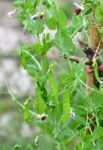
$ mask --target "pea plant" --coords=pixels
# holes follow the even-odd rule
[[[28,33],[34,37],[34,43],[28,44],[21,43],[18,52],[23,68],[28,72],[33,79],[36,89],[34,90],[35,96],[29,104],[29,100],[27,100],[23,103],[16,99],[15,100],[21,107],[24,112],[24,120],[35,121],[38,127],[41,129],[39,134],[35,138],[33,144],[27,149],[34,150],[73,150],[103,150],[103,80],[103,67],[102,58],[103,52],[102,48],[103,24],[103,0],[82,0],[81,4],[74,3],[74,12],[72,15],[72,23],[69,23],[68,17],[67,17],[62,8],[58,4],[56,0],[16,0],[14,4],[15,8],[14,12],[8,15],[16,15],[20,22],[23,28],[24,34]],[[60,55],[56,58],[54,57],[51,59],[48,55],[52,49],[56,49]],[[16,144],[15,149],[21,149]]]

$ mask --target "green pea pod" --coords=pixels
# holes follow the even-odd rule
[[[36,88],[36,92],[37,106],[37,110],[39,114],[45,113],[44,112],[44,102],[41,96],[41,92],[39,88],[39,87]]]
[[[51,71],[49,75],[50,84],[52,91],[53,94],[55,99],[55,100],[53,101],[57,103],[58,97],[58,88],[57,83],[55,79],[52,71]]]
[[[64,92],[63,99],[63,113],[61,117],[61,120],[59,120],[63,123],[68,120],[68,119],[70,115],[70,93],[68,89],[67,88]]]
[[[96,59],[93,60],[94,73],[96,80],[100,82],[98,71],[98,65],[96,61]]]

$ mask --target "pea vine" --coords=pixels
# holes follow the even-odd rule
[[[71,149],[80,150],[102,150],[103,148],[103,91],[102,87],[103,83],[102,71],[103,73],[102,56],[103,17],[103,0],[82,0],[81,4],[73,3],[74,12],[72,15],[72,24],[68,23],[68,16],[64,12],[61,6],[59,6],[56,0],[16,0],[14,3],[15,10],[8,15],[13,17],[14,13],[18,19],[21,23],[24,34],[28,33],[33,36],[34,40],[33,44],[29,44],[21,43],[21,44],[18,50],[18,54],[21,60],[21,63],[23,67],[32,77],[36,86],[35,95],[35,99],[32,99],[32,103],[34,107],[29,106],[29,99],[22,103],[16,97],[15,101],[20,105],[23,110],[25,115],[24,119],[31,122],[35,120],[36,124],[41,128],[41,132],[35,137],[34,142],[33,142],[28,150],[38,149],[39,150],[73,150]],[[57,57],[54,55],[52,59],[47,55],[52,49],[56,49],[60,55]],[[20,149],[20,146],[15,145],[15,150]],[[79,49],[76,48],[79,43]],[[79,55],[77,56],[77,52]]]

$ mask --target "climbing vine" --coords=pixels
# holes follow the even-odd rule
[[[21,60],[22,67],[30,74],[34,80],[34,84],[36,85],[35,96],[32,100],[33,108],[29,105],[29,99],[24,103],[22,103],[16,98],[12,95],[13,99],[20,105],[25,115],[24,120],[32,122],[35,118],[35,122],[36,122],[41,131],[35,138],[33,142],[28,150],[38,149],[41,150],[73,150],[71,149],[80,150],[85,150],[89,149],[94,150],[102,150],[103,148],[103,77],[103,64],[102,59],[103,51],[102,47],[103,25],[103,0],[83,0],[81,4],[73,3],[74,11],[72,15],[72,24],[68,23],[68,16],[64,13],[63,9],[59,6],[56,0],[16,0],[14,4],[15,9],[13,13],[9,13],[10,16],[15,15],[21,23],[24,34],[28,33],[34,37],[34,43],[30,44],[26,44],[22,43],[21,44],[18,50],[18,54]],[[56,59],[55,55],[52,59],[49,56],[49,54],[52,49],[56,49],[60,55]],[[20,149],[20,146],[15,146],[15,150]],[[76,47],[79,43],[79,48]],[[79,53],[79,55],[75,54]]]

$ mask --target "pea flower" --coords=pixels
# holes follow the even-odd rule
[[[36,15],[32,15],[34,16],[30,16],[30,20],[32,21],[38,19],[38,16]]]
[[[13,17],[16,15],[16,10],[12,10],[14,11],[11,11],[7,13],[8,17],[12,18]]]
[[[71,112],[70,114],[70,118],[73,119],[77,116],[76,115],[75,112]]]
[[[41,121],[45,121],[47,117],[45,116],[47,115],[42,115],[41,117]]]
[[[76,6],[75,11],[75,12],[77,15],[81,13],[82,10],[83,12],[84,8],[84,7],[76,3],[72,3]]]
[[[44,15],[42,13],[39,17],[39,19],[42,19],[40,20],[44,19]]]
[[[38,116],[37,116],[42,122],[46,121],[48,114],[47,116],[44,112],[43,114],[38,114]]]
[[[42,12],[38,12],[37,14],[30,16],[30,20],[33,21],[38,19],[43,20],[44,18],[44,12],[40,13]]]

